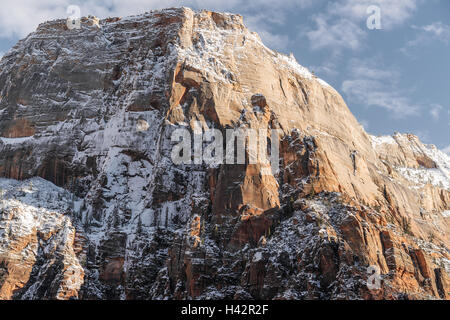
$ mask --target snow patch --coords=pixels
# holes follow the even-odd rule
[[[406,179],[412,182],[421,187],[427,184],[430,184],[437,187],[444,189],[450,190],[450,181],[448,177],[444,172],[439,169],[414,168],[409,168],[401,167],[395,169],[402,174]]]
[[[425,154],[435,162],[437,168],[430,168],[432,169],[424,168],[415,169],[411,168],[398,168],[399,171],[408,179],[420,185],[428,183],[446,190],[450,190],[450,157],[445,153],[439,150],[436,146],[432,145],[416,145],[415,147],[419,149],[419,151]]]
[[[407,135],[397,134],[394,136],[370,136],[373,148],[376,149],[382,144],[392,145],[397,144],[396,139],[403,140],[411,149],[416,155],[424,154],[435,162],[437,168],[426,168],[422,167],[420,168],[400,167],[394,168],[405,178],[420,187],[430,184],[443,189],[450,190],[450,157],[445,153],[439,150],[436,146],[423,144],[418,141],[410,140]]]
[[[371,140],[373,148],[375,148],[380,145],[385,144],[396,144],[396,143],[395,139],[391,136],[376,136],[370,135]]]
[[[7,145],[20,144],[34,139],[33,136],[29,136],[31,137],[14,138],[10,138],[0,137],[0,139],[3,143]]]
[[[290,54],[289,56],[279,53],[274,53],[275,55],[274,60],[276,65],[279,65],[299,75],[304,78],[311,80],[316,80],[321,86],[326,87],[332,87],[328,83],[312,74],[307,68],[299,64],[293,54]]]
[[[262,254],[261,252],[256,252],[254,256],[253,257],[253,262],[258,262],[262,260],[263,259]]]

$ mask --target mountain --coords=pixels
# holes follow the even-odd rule
[[[82,18],[81,29],[68,29],[65,20],[45,22],[8,52],[0,62],[0,299],[341,299],[449,299],[449,260],[450,158],[432,146],[422,144],[416,136],[399,134],[389,137],[370,137],[356,120],[337,91],[296,62],[295,58],[267,49],[256,34],[246,29],[240,15],[176,8],[123,18]],[[174,164],[172,134],[182,128],[194,131],[196,122],[206,129],[226,130],[234,128],[262,130],[271,146],[276,142],[268,131],[278,129],[280,172],[272,172],[261,164]],[[379,286],[367,286],[371,279],[379,280]]]

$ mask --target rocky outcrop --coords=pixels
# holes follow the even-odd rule
[[[0,179],[0,208],[1,212],[0,221],[0,299],[10,299],[15,298],[32,299],[36,298],[47,299],[64,299],[77,298],[84,276],[84,270],[82,265],[84,250],[82,236],[75,230],[70,219],[73,212],[74,199],[68,192],[42,179],[34,179],[24,182]]]
[[[13,202],[27,203],[17,195],[6,198],[0,221],[1,263],[0,291],[3,298],[160,299],[218,298],[241,299],[448,299],[448,215],[450,195],[449,158],[435,148],[421,143],[415,136],[372,137],[363,130],[335,90],[295,61],[264,46],[258,36],[245,28],[241,16],[180,8],[162,10],[131,17],[100,20],[97,26],[84,19],[80,29],[68,30],[63,20],[47,22],[9,51],[0,62],[0,174],[6,190],[13,190],[18,181],[38,176],[64,189],[71,199],[69,210],[55,210],[56,218],[48,222],[50,233],[39,231],[43,227],[13,217],[26,211],[13,209]],[[173,164],[171,133],[180,128],[196,129],[195,122],[205,129],[245,128],[266,131],[268,144],[275,143],[269,129],[277,129],[280,142],[280,172],[274,173],[264,164]],[[29,205],[37,220],[49,217],[46,196]],[[372,289],[367,284],[370,267],[380,270],[380,288]],[[8,228],[26,228],[32,225],[34,231],[16,233],[24,239],[13,240],[5,235]],[[24,265],[17,269],[18,258],[10,257],[27,253],[28,244],[37,248]]]

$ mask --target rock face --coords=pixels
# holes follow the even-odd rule
[[[242,16],[181,8],[164,10],[131,17],[100,20],[98,26],[83,18],[80,29],[67,30],[65,20],[46,22],[7,53],[0,62],[0,185],[2,191],[0,218],[0,299],[208,299],[449,299],[449,262],[450,158],[433,147],[424,145],[414,136],[372,137],[362,129],[337,91],[299,65],[294,58],[271,51],[243,25]],[[264,166],[257,164],[175,165],[171,158],[171,135],[177,128],[193,128],[196,120],[205,128],[215,128],[225,132],[226,128],[279,129],[281,170],[275,174],[262,174]],[[366,286],[374,269],[379,270],[380,287]]]
[[[15,298],[32,299],[37,297],[47,299],[56,298],[61,299],[76,298],[83,282],[84,271],[80,263],[83,259],[80,248],[82,237],[74,228],[71,221],[71,208],[75,203],[75,198],[67,191],[39,178],[35,178],[24,182],[4,179],[0,180],[1,197],[0,244],[1,259],[0,268],[0,299],[8,299]]]

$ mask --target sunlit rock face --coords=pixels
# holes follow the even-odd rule
[[[180,8],[162,10],[131,17],[100,20],[98,26],[83,18],[80,29],[68,29],[64,20],[47,22],[15,46],[0,62],[0,174],[1,200],[0,231],[0,299],[206,299],[447,299],[449,292],[448,218],[450,207],[450,158],[433,147],[424,145],[414,136],[370,137],[358,123],[336,91],[295,61],[264,46],[258,36],[245,27],[241,16]],[[173,131],[180,128],[193,129],[196,121],[206,129],[248,128],[262,130],[278,129],[280,133],[280,173],[268,174],[260,164],[175,165],[171,158]],[[369,266],[381,271],[380,289],[368,289],[367,282]]]

